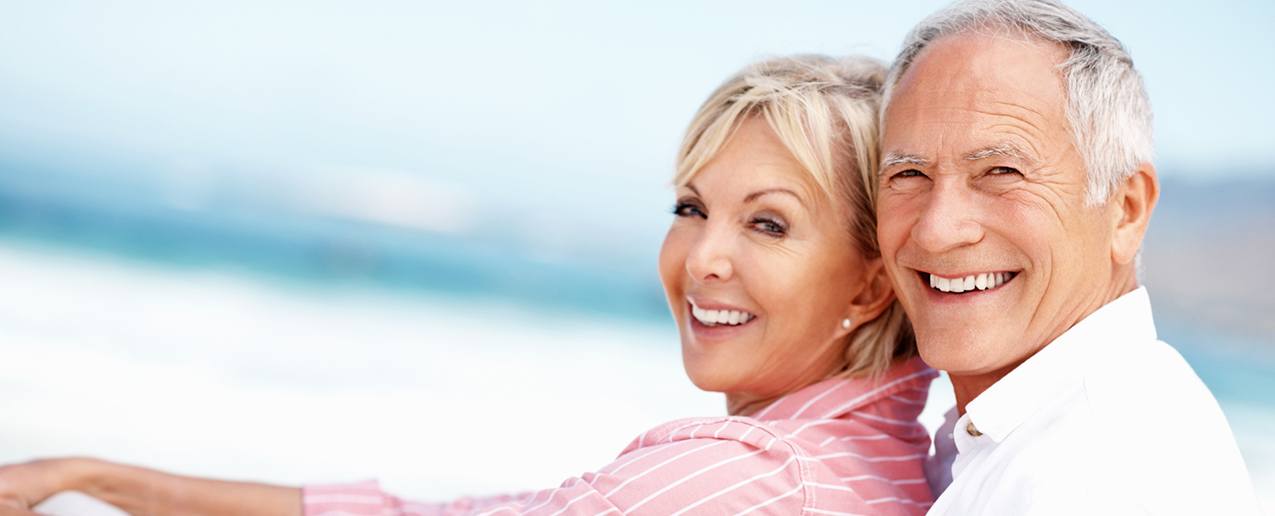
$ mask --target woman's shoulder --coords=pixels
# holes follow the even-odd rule
[[[706,417],[688,418],[670,421],[649,429],[633,439],[621,454],[626,454],[641,449],[655,447],[673,443],[694,440],[719,440],[740,442],[754,448],[765,449],[773,447],[777,439],[781,438],[776,428],[767,422],[760,421],[753,418],[740,416],[712,416]]]
[[[815,500],[809,495],[807,468],[792,448],[786,446],[765,423],[744,417],[721,416],[675,420],[654,427],[635,438],[613,462],[593,473],[586,474],[581,478],[622,512],[677,513],[735,513],[764,508],[768,512],[794,514],[803,512]]]
[[[746,498],[755,503],[771,500],[782,511],[800,512],[808,509],[844,511],[848,508],[863,511],[897,510],[903,513],[922,512],[930,500],[927,487],[908,485],[912,478],[921,476],[919,458],[903,461],[901,443],[887,446],[886,441],[859,441],[855,438],[871,432],[872,428],[849,421],[792,420],[766,420],[737,416],[720,416],[681,419],[661,424],[641,434],[629,444],[612,465],[598,472],[601,477],[610,477],[619,484],[657,472],[661,483],[697,476],[719,487],[705,491],[713,494],[725,488],[735,495],[714,497],[715,502],[732,504]],[[839,436],[834,439],[812,439],[816,428],[826,428]],[[742,494],[749,490],[767,494],[758,501]]]
[[[670,421],[652,428],[636,437],[625,449],[624,453],[653,446],[694,439],[730,440],[769,450],[780,442],[789,441],[815,427],[843,432],[850,425],[860,432],[876,432],[881,423],[910,427],[917,424],[916,419],[925,403],[929,384],[938,373],[916,358],[898,363],[882,376],[869,379],[832,378],[809,386],[781,398],[752,416],[719,416],[688,418]],[[882,426],[880,433],[894,434],[896,429]],[[861,428],[863,423],[871,423],[869,428]]]

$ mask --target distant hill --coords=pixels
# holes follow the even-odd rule
[[[1275,169],[1261,177],[1199,181],[1164,179],[1160,202],[1153,217],[1144,248],[1144,278],[1157,309],[1157,318],[1160,324],[1200,326],[1275,350],[1275,261]]]

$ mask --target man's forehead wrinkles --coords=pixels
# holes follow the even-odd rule
[[[1025,116],[1021,113],[1002,112],[998,111],[977,110],[975,112],[983,116],[996,119],[996,124],[1004,125],[1011,124],[1010,120],[1019,125],[1029,128],[1043,136],[1045,132],[1045,123],[1047,119],[1038,115],[1034,116]]]
[[[1030,157],[1039,160],[1043,159],[1046,154],[1041,146],[1044,141],[1044,135],[1029,131],[1025,131],[1022,126],[1014,124],[998,124],[988,127],[990,131],[1001,134],[1003,140],[1008,140],[1018,144],[1023,151]]]
[[[887,128],[891,125],[888,121],[893,120],[899,123],[922,124],[965,125],[977,125],[989,123],[986,119],[1009,119],[1035,130],[1043,135],[1052,117],[1046,115],[1039,110],[1013,103],[957,103],[947,100],[936,100],[932,99],[910,99],[906,102],[896,100],[887,112]]]
[[[882,168],[906,164],[931,167],[933,172],[954,167],[964,170],[967,155],[1003,143],[1013,143],[1028,167],[1034,167],[1059,158],[1052,150],[1054,141],[1071,136],[1063,128],[1053,127],[1064,114],[1061,110],[1044,106],[1040,96],[1011,100],[998,100],[986,98],[971,102],[944,95],[923,95],[919,88],[899,97],[887,113],[886,134],[884,138]],[[1046,115],[1056,110],[1055,117]],[[997,155],[1012,157],[1003,152]]]
[[[1018,112],[1025,111],[1030,113],[1041,119],[1051,118],[1037,106],[1027,103],[1006,101],[995,99],[987,99],[988,103],[998,108],[1002,108],[1009,112]],[[1030,99],[1036,103],[1050,105],[1056,103],[1039,95],[1035,95]]]
[[[1047,118],[1041,117],[1023,116],[1019,114],[995,112],[981,112],[986,116],[990,117],[995,120],[985,126],[988,131],[1003,132],[1009,135],[1022,139],[1037,156],[1042,156],[1041,144],[1051,140]]]
[[[1005,109],[994,111],[985,111],[985,115],[999,118],[1002,124],[1012,125],[1017,124],[1034,133],[1035,138],[1047,138],[1052,129],[1063,129],[1051,127],[1057,119],[1065,119],[1065,114],[1060,113],[1056,116],[1050,116],[1039,110],[1019,104],[1009,103],[998,103],[997,107]],[[1009,123],[1006,119],[1014,121]]]

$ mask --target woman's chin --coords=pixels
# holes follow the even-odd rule
[[[754,380],[756,375],[749,372],[760,369],[755,362],[757,354],[766,348],[758,341],[756,329],[753,324],[715,327],[705,325],[693,319],[681,330],[681,345],[684,369],[688,377],[700,390],[727,393],[737,389],[744,382]]]
[[[683,345],[683,365],[689,380],[699,389],[708,392],[714,392],[727,393],[739,383],[735,379],[739,377],[729,368],[705,355],[704,353],[691,350]]]

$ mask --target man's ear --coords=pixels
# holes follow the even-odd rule
[[[888,308],[895,299],[893,287],[885,270],[883,261],[881,257],[865,260],[865,274],[858,293],[851,299],[846,314],[853,322],[852,329],[877,318]],[[849,330],[843,330],[839,334],[850,334]]]
[[[1139,250],[1151,216],[1159,196],[1159,184],[1155,167],[1149,163],[1143,163],[1133,175],[1126,179],[1114,193],[1111,200],[1113,225],[1112,256],[1114,262],[1121,265],[1126,265],[1133,262]]]

